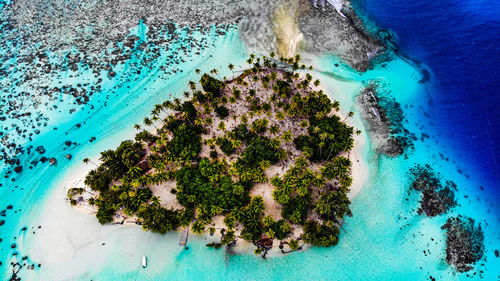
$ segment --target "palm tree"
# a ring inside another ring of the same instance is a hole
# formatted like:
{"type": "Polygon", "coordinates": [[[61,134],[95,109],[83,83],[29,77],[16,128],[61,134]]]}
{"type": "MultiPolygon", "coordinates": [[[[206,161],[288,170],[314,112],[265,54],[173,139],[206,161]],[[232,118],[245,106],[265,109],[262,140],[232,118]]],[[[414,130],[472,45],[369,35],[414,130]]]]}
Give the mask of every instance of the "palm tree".
{"type": "Polygon", "coordinates": [[[284,132],[282,136],[283,141],[288,142],[289,142],[293,139],[293,135],[291,131],[289,130],[288,130],[284,132]]]}
{"type": "Polygon", "coordinates": [[[273,81],[274,82],[277,78],[277,73],[274,71],[273,70],[270,74],[270,78],[272,82],[273,81]]]}
{"type": "Polygon", "coordinates": [[[254,75],[252,78],[252,79],[253,84],[252,82],[253,86],[254,88],[257,82],[258,80],[259,82],[259,76],[258,75],[254,75]]]}
{"type": "Polygon", "coordinates": [[[198,74],[202,73],[201,72],[200,69],[195,69],[195,73],[198,74]]]}
{"type": "Polygon", "coordinates": [[[306,167],[308,166],[308,162],[306,158],[303,157],[299,157],[296,159],[295,166],[301,169],[306,167]]]}
{"type": "Polygon", "coordinates": [[[287,157],[288,156],[287,152],[283,149],[281,149],[276,152],[276,156],[277,156],[279,160],[281,165],[284,166],[284,161],[287,157]]]}
{"type": "Polygon", "coordinates": [[[270,133],[274,135],[276,135],[279,131],[279,126],[277,125],[272,125],[270,128],[270,133]]]}
{"type": "Polygon", "coordinates": [[[289,223],[285,222],[286,223],[281,224],[279,228],[280,228],[281,232],[285,233],[289,233],[291,229],[291,227],[289,223]]]}
{"type": "Polygon", "coordinates": [[[199,234],[203,233],[203,232],[205,228],[205,226],[199,221],[195,221],[192,226],[191,228],[194,233],[199,235],[199,234]]]}
{"type": "Polygon", "coordinates": [[[155,122],[160,121],[163,123],[163,119],[162,121],[157,115],[154,115],[151,119],[151,121],[155,122]]]}
{"type": "Polygon", "coordinates": [[[156,104],[154,108],[157,112],[164,111],[162,112],[166,113],[164,110],[164,105],[162,104],[156,104]]]}
{"type": "Polygon", "coordinates": [[[255,55],[254,54],[250,54],[249,59],[248,57],[247,62],[250,66],[252,64],[255,57],[255,55]]]}
{"type": "Polygon", "coordinates": [[[213,74],[217,75],[220,80],[220,77],[218,73],[218,70],[214,68],[214,69],[211,70],[210,73],[213,74]]]}
{"type": "Polygon", "coordinates": [[[266,236],[271,237],[269,238],[274,238],[275,236],[275,232],[271,229],[270,229],[266,232],[266,236]]]}
{"type": "Polygon", "coordinates": [[[163,171],[166,167],[166,165],[164,161],[163,162],[161,158],[159,159],[154,159],[154,161],[150,161],[150,163],[151,167],[155,169],[157,171],[163,171]]]}
{"type": "Polygon", "coordinates": [[[340,104],[336,99],[332,104],[332,106],[335,110],[336,111],[338,112],[340,109],[340,104]]]}
{"type": "Polygon", "coordinates": [[[297,63],[300,62],[301,58],[299,54],[296,54],[295,58],[295,62],[297,63]]]}
{"type": "Polygon", "coordinates": [[[234,76],[234,71],[233,73],[234,67],[234,65],[233,64],[229,64],[228,67],[228,68],[232,73],[233,78],[234,76]]]}
{"type": "Polygon", "coordinates": [[[138,178],[141,174],[142,173],[142,169],[140,167],[136,166],[132,167],[128,172],[128,176],[132,178],[138,178]]]}
{"type": "Polygon", "coordinates": [[[145,117],[143,121],[144,125],[149,126],[153,125],[151,126],[155,127],[158,131],[158,128],[156,127],[151,119],[147,117],[145,117]]]}
{"type": "Polygon", "coordinates": [[[236,149],[241,146],[242,143],[241,140],[231,140],[231,144],[234,149],[236,149]]]}
{"type": "Polygon", "coordinates": [[[99,166],[94,162],[88,158],[85,158],[82,160],[84,164],[92,163],[93,164],[97,167],[99,166]]]}
{"type": "Polygon", "coordinates": [[[263,217],[263,220],[264,226],[269,227],[273,224],[274,224],[274,219],[269,215],[267,215],[263,217]]]}
{"type": "Polygon", "coordinates": [[[224,122],[222,121],[221,121],[218,126],[218,129],[222,131],[225,131],[226,127],[224,122]]]}
{"type": "Polygon", "coordinates": [[[347,116],[346,116],[342,122],[345,122],[347,118],[353,117],[354,116],[354,112],[352,111],[350,111],[347,116]]]}
{"type": "Polygon", "coordinates": [[[292,65],[292,78],[295,78],[296,80],[295,71],[297,71],[299,68],[299,66],[297,62],[294,62],[292,65]]]}
{"type": "Polygon", "coordinates": [[[134,127],[136,130],[140,130],[141,128],[142,127],[138,124],[135,124],[134,127]]]}
{"type": "Polygon", "coordinates": [[[196,83],[193,81],[189,81],[188,84],[190,88],[193,92],[196,90],[196,83]]]}

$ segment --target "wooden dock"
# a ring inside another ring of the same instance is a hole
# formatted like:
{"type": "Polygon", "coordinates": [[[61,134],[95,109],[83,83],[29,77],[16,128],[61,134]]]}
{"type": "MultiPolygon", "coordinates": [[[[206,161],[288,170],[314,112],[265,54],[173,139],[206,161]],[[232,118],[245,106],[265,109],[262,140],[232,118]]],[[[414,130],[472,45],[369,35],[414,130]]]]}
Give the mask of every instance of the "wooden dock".
{"type": "Polygon", "coordinates": [[[181,246],[186,246],[187,244],[187,242],[189,230],[189,228],[191,227],[187,226],[182,233],[181,236],[179,244],[181,246]]]}

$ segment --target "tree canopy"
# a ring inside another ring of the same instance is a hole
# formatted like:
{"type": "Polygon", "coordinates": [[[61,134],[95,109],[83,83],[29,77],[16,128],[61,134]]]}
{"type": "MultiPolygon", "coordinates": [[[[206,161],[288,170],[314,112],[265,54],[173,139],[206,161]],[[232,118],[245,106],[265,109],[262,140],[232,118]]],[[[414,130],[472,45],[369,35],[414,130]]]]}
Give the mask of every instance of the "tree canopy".
{"type": "MultiPolygon", "coordinates": [[[[347,195],[353,180],[351,174],[351,160],[344,156],[354,147],[353,129],[337,115],[341,105],[316,88],[320,80],[313,81],[312,75],[305,72],[306,66],[299,63],[300,57],[279,59],[251,56],[247,61],[250,65],[241,75],[229,81],[222,81],[214,77],[219,75],[217,69],[200,76],[200,86],[190,80],[188,84],[190,91],[184,92],[184,100],[177,98],[155,105],[151,115],[143,119],[144,126],[134,125],[138,131],[134,140],[123,141],[115,150],[101,152],[99,165],[88,173],[84,183],[97,194],[88,202],[98,206],[97,219],[102,224],[113,221],[115,213],[135,217],[144,229],[163,234],[191,224],[191,230],[198,235],[209,228],[212,235],[216,230],[210,224],[215,216],[224,216],[225,227],[221,234],[221,245],[227,245],[240,237],[255,243],[271,239],[290,240],[290,248],[299,249],[298,240],[318,246],[337,245],[340,225],[346,216],[352,216],[347,195]],[[164,208],[161,189],[168,189],[166,194],[175,195],[177,208],[164,208]],[[255,194],[257,184],[271,192],[274,202],[264,202],[264,198],[255,194]],[[271,217],[265,207],[273,204],[281,206],[281,214],[273,212],[271,217]],[[295,233],[296,229],[303,229],[303,234],[295,233]]],[[[233,74],[234,64],[229,67],[233,74]]]]}

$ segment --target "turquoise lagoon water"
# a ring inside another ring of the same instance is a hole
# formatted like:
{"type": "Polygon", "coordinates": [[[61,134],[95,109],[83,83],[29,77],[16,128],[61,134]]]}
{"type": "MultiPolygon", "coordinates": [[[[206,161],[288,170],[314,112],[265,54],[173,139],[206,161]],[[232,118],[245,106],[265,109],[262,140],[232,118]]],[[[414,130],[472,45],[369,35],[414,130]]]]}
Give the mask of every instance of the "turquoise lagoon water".
{"type": "MultiPolygon", "coordinates": [[[[442,280],[468,280],[467,274],[458,274],[445,263],[445,234],[440,228],[448,216],[454,214],[466,214],[481,222],[485,233],[486,257],[477,268],[484,271],[484,280],[497,280],[500,268],[492,250],[498,247],[498,216],[491,203],[478,188],[482,178],[467,177],[456,170],[467,166],[469,173],[473,168],[462,162],[453,162],[457,153],[433,138],[415,142],[415,149],[408,154],[408,159],[380,156],[367,148],[363,153],[370,166],[370,178],[352,204],[353,217],[347,219],[339,244],[330,248],[314,248],[283,256],[279,254],[264,261],[250,252],[226,257],[223,250],[208,249],[205,244],[208,238],[191,236],[188,251],[178,246],[179,233],[163,235],[152,234],[134,226],[100,226],[94,217],[74,211],[64,199],[67,186],[74,184],[74,176],[82,173],[91,168],[80,163],[84,157],[96,158],[100,151],[117,146],[122,139],[134,137],[132,126],[146,116],[155,104],[168,98],[167,92],[178,96],[186,87],[187,81],[196,79],[195,67],[205,71],[218,67],[224,75],[231,75],[224,68],[229,62],[242,67],[249,52],[240,40],[236,29],[231,29],[224,37],[206,36],[215,44],[198,56],[192,56],[181,66],[184,72],[166,77],[159,77],[154,65],[151,70],[143,71],[138,81],[117,85],[112,81],[106,81],[105,90],[116,92],[106,99],[100,98],[91,99],[87,107],[94,105],[98,109],[93,111],[83,108],[72,115],[62,114],[51,118],[50,128],[58,126],[58,130],[48,130],[34,142],[45,145],[48,155],[54,155],[58,160],[57,168],[42,164],[18,177],[16,182],[3,183],[7,188],[1,189],[0,206],[14,205],[14,209],[8,212],[2,230],[0,277],[5,280],[11,276],[10,262],[27,255],[30,263],[41,263],[41,267],[31,271],[23,269],[19,275],[26,280],[285,280],[429,280],[429,276],[442,280]],[[416,214],[419,196],[407,193],[409,185],[407,171],[416,163],[429,163],[447,179],[452,179],[459,186],[457,196],[460,205],[447,215],[430,218],[416,214]],[[71,150],[62,150],[64,140],[76,141],[82,144],[71,150]],[[143,255],[149,256],[148,269],[142,269],[139,263],[143,255]],[[63,157],[69,152],[74,156],[70,162],[63,157]],[[451,161],[441,158],[438,153],[444,153],[451,161]],[[87,142],[93,136],[98,137],[94,143],[87,142]],[[75,123],[81,123],[82,127],[75,130],[75,123]],[[10,243],[16,243],[16,249],[10,249],[10,243]]],[[[395,97],[402,105],[407,118],[406,127],[418,135],[433,121],[422,117],[432,85],[418,83],[422,76],[416,68],[397,57],[384,66],[378,66],[362,75],[344,66],[334,67],[338,60],[333,56],[316,57],[304,55],[316,68],[315,73],[329,93],[342,104],[342,111],[354,110],[356,114],[352,121],[357,128],[364,128],[353,100],[364,84],[374,79],[380,82],[384,91],[395,97]]],[[[126,73],[127,64],[116,73],[126,73]]]]}

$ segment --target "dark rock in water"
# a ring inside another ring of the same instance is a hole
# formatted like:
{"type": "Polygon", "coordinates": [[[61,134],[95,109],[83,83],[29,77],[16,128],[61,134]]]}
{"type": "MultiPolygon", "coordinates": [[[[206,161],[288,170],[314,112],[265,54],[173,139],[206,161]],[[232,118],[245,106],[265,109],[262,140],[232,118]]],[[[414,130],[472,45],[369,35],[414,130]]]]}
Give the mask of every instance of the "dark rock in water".
{"type": "Polygon", "coordinates": [[[73,143],[70,141],[65,141],[65,143],[63,143],[67,146],[69,146],[73,143]]]}
{"type": "Polygon", "coordinates": [[[356,103],[361,107],[361,115],[367,124],[368,129],[376,149],[379,152],[389,156],[394,157],[404,154],[407,149],[413,147],[412,134],[402,125],[405,118],[400,104],[393,98],[386,97],[379,93],[377,84],[373,83],[364,89],[356,98],[356,103]]]}
{"type": "Polygon", "coordinates": [[[474,220],[470,218],[452,217],[447,220],[447,222],[440,229],[447,229],[446,250],[446,261],[455,268],[458,272],[465,272],[473,269],[474,264],[482,258],[484,254],[484,234],[479,223],[476,227],[474,220]]]}
{"type": "Polygon", "coordinates": [[[402,137],[398,136],[399,137],[390,137],[387,141],[386,143],[381,146],[380,147],[380,151],[385,154],[392,157],[398,156],[403,154],[405,149],[405,141],[402,137]]]}
{"type": "Polygon", "coordinates": [[[57,163],[57,159],[55,158],[50,158],[49,163],[51,165],[56,165],[57,163]]]}
{"type": "Polygon", "coordinates": [[[431,217],[445,213],[450,209],[456,206],[455,194],[456,186],[452,181],[448,181],[443,185],[440,179],[434,172],[432,168],[428,165],[422,166],[418,165],[411,169],[410,172],[414,178],[411,188],[421,192],[422,196],[420,202],[420,207],[418,211],[419,214],[425,212],[426,215],[431,217]]]}
{"type": "Polygon", "coordinates": [[[0,220],[0,226],[3,226],[5,224],[5,220],[0,220]]]}
{"type": "Polygon", "coordinates": [[[8,205],[6,208],[6,209],[10,209],[8,210],[13,209],[13,206],[12,205],[8,205]]]}
{"type": "Polygon", "coordinates": [[[71,154],[67,154],[65,157],[66,159],[71,160],[72,159],[72,155],[71,154]]]}
{"type": "Polygon", "coordinates": [[[13,249],[17,247],[18,246],[14,243],[12,244],[11,245],[12,250],[13,249]]]}
{"type": "Polygon", "coordinates": [[[23,168],[22,166],[16,166],[14,169],[15,172],[17,173],[21,173],[23,168]]]}
{"type": "Polygon", "coordinates": [[[422,69],[422,78],[417,82],[420,83],[424,83],[430,80],[430,74],[428,70],[424,69],[422,69]]]}
{"type": "Polygon", "coordinates": [[[500,256],[499,250],[495,250],[494,253],[497,258],[500,256]]]}
{"type": "Polygon", "coordinates": [[[36,151],[40,153],[40,154],[44,154],[46,151],[44,147],[43,146],[39,146],[34,150],[36,151]]]}

